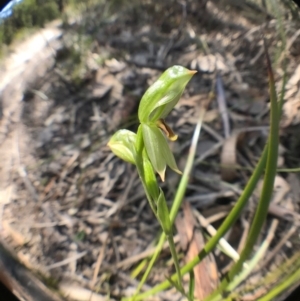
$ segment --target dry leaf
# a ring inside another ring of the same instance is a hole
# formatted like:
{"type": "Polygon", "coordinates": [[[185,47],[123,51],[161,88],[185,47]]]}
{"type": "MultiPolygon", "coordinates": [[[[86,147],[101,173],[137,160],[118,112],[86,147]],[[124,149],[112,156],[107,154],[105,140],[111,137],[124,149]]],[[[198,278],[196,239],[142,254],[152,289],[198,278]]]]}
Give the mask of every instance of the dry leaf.
{"type": "Polygon", "coordinates": [[[235,132],[237,133],[234,133],[227,139],[224,142],[221,155],[221,174],[222,180],[227,181],[231,181],[235,179],[237,175],[237,172],[235,168],[234,168],[237,164],[237,159],[236,148],[238,139],[240,135],[240,133],[235,132]]]}
{"type": "MultiPolygon", "coordinates": [[[[290,186],[287,181],[280,176],[277,175],[275,178],[274,185],[274,194],[271,202],[277,204],[281,202],[285,196],[290,190],[290,186]]],[[[255,193],[257,196],[258,198],[261,194],[263,185],[263,180],[260,180],[255,191],[255,193]]]]}
{"type": "Polygon", "coordinates": [[[190,65],[192,69],[199,70],[206,73],[212,73],[216,71],[221,71],[225,73],[227,73],[229,70],[228,66],[226,65],[223,57],[218,53],[214,55],[212,54],[204,55],[200,55],[192,61],[190,65]]]}
{"type": "MultiPolygon", "coordinates": [[[[178,231],[180,238],[181,245],[183,250],[186,250],[186,262],[188,262],[196,257],[203,248],[205,244],[203,236],[201,232],[195,228],[197,224],[192,212],[189,202],[185,202],[183,209],[184,212],[183,217],[178,217],[176,220],[176,227],[178,231]]],[[[206,297],[212,293],[217,286],[219,281],[218,278],[218,273],[216,265],[214,258],[212,254],[210,254],[204,259],[194,268],[195,282],[195,297],[200,300],[202,300],[206,297]]]]}
{"type": "Polygon", "coordinates": [[[300,91],[298,92],[295,98],[291,99],[284,104],[283,107],[284,116],[284,120],[282,124],[283,127],[286,127],[290,125],[295,125],[299,123],[300,123],[300,91]]]}
{"type": "Polygon", "coordinates": [[[214,109],[207,111],[205,114],[203,121],[206,123],[210,123],[216,120],[219,115],[219,111],[217,109],[214,109]]]}
{"type": "Polygon", "coordinates": [[[5,219],[2,223],[3,229],[5,234],[6,233],[10,237],[17,246],[22,246],[29,242],[30,241],[30,237],[29,232],[27,237],[24,236],[19,230],[7,221],[5,219]]]}
{"type": "Polygon", "coordinates": [[[112,89],[114,81],[114,76],[109,73],[107,69],[101,68],[99,68],[96,74],[95,78],[95,82],[92,88],[92,94],[94,98],[99,98],[99,99],[103,97],[112,89]]]}
{"type": "Polygon", "coordinates": [[[285,101],[286,99],[286,101],[283,106],[284,120],[282,123],[282,127],[286,127],[290,125],[295,125],[299,123],[300,123],[300,64],[295,71],[294,75],[291,77],[286,86],[285,101]]]}
{"type": "Polygon", "coordinates": [[[105,65],[109,68],[110,72],[115,73],[121,72],[122,71],[126,68],[126,64],[125,63],[114,58],[110,59],[105,61],[105,65]]]}
{"type": "Polygon", "coordinates": [[[291,189],[291,194],[293,198],[295,203],[299,203],[300,201],[300,180],[298,176],[294,173],[289,173],[287,180],[288,180],[288,183],[290,183],[291,189]]]}
{"type": "Polygon", "coordinates": [[[14,193],[14,186],[12,185],[7,186],[5,189],[0,189],[0,205],[5,205],[9,203],[10,203],[12,197],[14,193]]]}
{"type": "Polygon", "coordinates": [[[269,211],[268,212],[273,215],[284,220],[291,221],[295,223],[295,225],[299,225],[300,221],[300,214],[297,214],[297,213],[294,208],[292,209],[286,208],[275,203],[271,203],[269,207],[269,211]]]}

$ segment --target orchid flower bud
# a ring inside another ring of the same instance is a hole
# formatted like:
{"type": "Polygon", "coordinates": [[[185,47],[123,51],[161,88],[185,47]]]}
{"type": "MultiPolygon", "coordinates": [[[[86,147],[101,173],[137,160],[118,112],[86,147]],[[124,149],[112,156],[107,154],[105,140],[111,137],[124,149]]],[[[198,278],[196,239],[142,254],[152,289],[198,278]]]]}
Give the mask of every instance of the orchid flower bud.
{"type": "Polygon", "coordinates": [[[145,189],[148,195],[155,204],[159,196],[159,189],[157,181],[153,167],[144,148],[141,156],[137,154],[136,148],[137,140],[137,135],[131,131],[123,129],[118,131],[113,135],[108,143],[108,145],[114,154],[123,160],[130,163],[136,165],[140,173],[142,180],[145,185],[145,189]]]}
{"type": "Polygon", "coordinates": [[[128,130],[123,129],[118,131],[112,136],[107,145],[108,145],[113,153],[120,158],[125,161],[133,164],[136,165],[136,153],[135,149],[136,141],[136,134],[128,130]]]}

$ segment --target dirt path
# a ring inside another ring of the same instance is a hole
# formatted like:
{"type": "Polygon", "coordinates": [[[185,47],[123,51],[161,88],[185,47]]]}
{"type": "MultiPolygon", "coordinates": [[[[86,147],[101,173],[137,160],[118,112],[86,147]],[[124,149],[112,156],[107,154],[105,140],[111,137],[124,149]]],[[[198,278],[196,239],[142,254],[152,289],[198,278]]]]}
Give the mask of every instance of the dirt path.
{"type": "Polygon", "coordinates": [[[24,41],[14,46],[14,50],[2,63],[0,67],[1,72],[0,77],[0,98],[1,102],[0,139],[0,159],[2,163],[0,171],[0,205],[9,202],[9,195],[13,190],[11,178],[11,170],[20,160],[19,155],[20,147],[23,150],[28,150],[28,137],[25,126],[20,122],[23,110],[23,103],[24,93],[28,90],[33,88],[38,81],[44,77],[48,70],[52,68],[55,62],[55,55],[57,51],[61,46],[60,38],[62,35],[62,31],[59,27],[62,22],[56,21],[49,24],[46,28],[42,29],[24,41]]]}

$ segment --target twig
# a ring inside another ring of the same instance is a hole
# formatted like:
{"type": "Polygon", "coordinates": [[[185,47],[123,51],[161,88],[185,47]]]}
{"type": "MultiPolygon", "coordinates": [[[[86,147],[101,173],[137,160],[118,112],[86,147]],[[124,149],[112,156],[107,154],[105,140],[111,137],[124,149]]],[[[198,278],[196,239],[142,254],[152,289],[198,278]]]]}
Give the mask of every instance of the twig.
{"type": "Polygon", "coordinates": [[[269,264],[269,263],[279,251],[283,246],[291,237],[296,231],[298,228],[298,227],[293,225],[288,232],[284,235],[276,246],[267,257],[262,264],[263,265],[259,268],[263,268],[269,264]]]}
{"type": "Polygon", "coordinates": [[[196,160],[195,161],[195,166],[196,166],[208,157],[214,154],[215,154],[216,151],[220,148],[221,148],[224,143],[223,142],[223,141],[216,143],[214,146],[205,152],[196,160]]]}
{"type": "Polygon", "coordinates": [[[219,142],[223,142],[224,140],[224,139],[219,133],[209,126],[207,124],[203,123],[203,130],[208,133],[219,142]]]}
{"type": "Polygon", "coordinates": [[[60,267],[68,264],[83,257],[87,254],[87,251],[82,251],[84,252],[79,253],[73,257],[67,258],[63,260],[47,266],[44,268],[48,271],[52,269],[60,267]]]}
{"type": "MultiPolygon", "coordinates": [[[[108,235],[107,235],[103,245],[101,249],[100,248],[99,256],[98,256],[94,271],[92,280],[90,284],[91,289],[93,290],[95,289],[95,285],[97,280],[97,277],[99,273],[101,265],[103,261],[106,248],[108,240],[108,235]]],[[[90,300],[91,300],[93,293],[92,291],[90,298],[90,300]]]]}
{"type": "Polygon", "coordinates": [[[224,135],[226,139],[230,137],[230,129],[229,116],[227,110],[227,105],[225,97],[225,93],[221,77],[218,73],[217,75],[216,82],[217,96],[217,100],[219,108],[223,123],[224,129],[224,135]]]}
{"type": "MultiPolygon", "coordinates": [[[[201,226],[205,228],[211,236],[214,236],[215,235],[217,231],[216,230],[212,225],[207,222],[206,218],[201,215],[198,211],[194,210],[193,211],[193,212],[201,225],[201,226]]],[[[239,255],[224,238],[221,238],[219,242],[220,245],[233,260],[236,261],[239,259],[239,255]]]]}

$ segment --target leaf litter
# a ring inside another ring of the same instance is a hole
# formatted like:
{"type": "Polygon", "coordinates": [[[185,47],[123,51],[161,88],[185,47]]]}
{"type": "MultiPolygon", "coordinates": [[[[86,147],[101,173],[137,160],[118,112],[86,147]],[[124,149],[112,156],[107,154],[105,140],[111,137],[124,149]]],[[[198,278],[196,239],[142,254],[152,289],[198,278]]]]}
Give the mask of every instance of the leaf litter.
{"type": "MultiPolygon", "coordinates": [[[[186,200],[217,228],[240,193],[263,149],[268,131],[268,88],[259,24],[269,25],[263,29],[270,45],[276,47],[278,39],[274,20],[265,21],[263,12],[255,13],[248,7],[237,12],[232,1],[227,12],[219,1],[208,1],[205,5],[188,0],[185,7],[177,3],[170,7],[163,3],[142,1],[131,5],[124,4],[117,17],[105,22],[97,17],[104,8],[100,5],[93,7],[60,36],[61,28],[58,24],[49,25],[47,32],[53,27],[55,38],[49,41],[53,50],[59,54],[65,51],[71,55],[70,48],[78,26],[85,30],[84,35],[91,35],[87,28],[97,28],[97,33],[92,36],[94,43],[81,53],[82,61],[75,74],[71,58],[49,57],[49,49],[45,48],[44,57],[39,58],[39,73],[33,57],[28,59],[26,73],[7,73],[7,78],[13,76],[18,85],[8,84],[1,89],[2,113],[0,128],[1,141],[0,156],[2,160],[0,201],[1,241],[13,251],[24,265],[48,278],[56,279],[57,285],[65,295],[74,300],[102,300],[106,299],[119,300],[122,296],[132,294],[138,282],[129,275],[143,259],[147,260],[153,250],[159,227],[147,205],[143,191],[134,169],[112,155],[106,145],[111,133],[120,128],[137,127],[136,109],[143,92],[169,65],[178,64],[199,70],[168,120],[180,138],[173,150],[181,167],[186,159],[188,147],[196,120],[198,104],[206,102],[214,93],[215,97],[209,106],[198,148],[195,166],[189,183],[186,200]],[[216,89],[217,72],[223,84],[222,91],[216,89]],[[216,99],[220,96],[227,101],[218,104],[216,99]],[[238,131],[257,127],[257,131],[238,131]]],[[[299,242],[296,235],[299,222],[299,200],[294,196],[299,178],[279,174],[276,182],[292,188],[274,194],[269,218],[260,239],[271,229],[275,233],[267,257],[266,270],[260,271],[260,278],[299,250],[299,242]],[[275,231],[271,225],[275,218],[279,221],[275,231]]],[[[283,167],[298,167],[300,160],[290,149],[296,148],[298,136],[293,131],[286,136],[284,131],[299,125],[299,66],[299,55],[289,51],[288,82],[286,90],[282,128],[283,144],[289,150],[283,155],[283,167]]],[[[226,237],[233,247],[240,249],[257,200],[255,194],[239,222],[226,237]]],[[[170,256],[166,247],[147,283],[148,288],[165,279],[173,270],[169,260],[170,256]]],[[[169,173],[163,187],[170,199],[178,182],[178,176],[169,173]]],[[[260,284],[254,276],[248,280],[252,287],[250,291],[244,286],[243,295],[259,298],[260,284]]],[[[231,260],[216,250],[214,260],[219,272],[228,268],[231,260]]],[[[157,295],[156,300],[181,300],[173,289],[157,295]]],[[[293,43],[290,47],[299,43],[296,32],[287,32],[293,43]]],[[[192,222],[185,216],[192,213],[185,209],[182,224],[192,222]]],[[[196,253],[204,244],[195,246],[196,253]]],[[[177,243],[183,239],[177,236],[177,243]]],[[[277,70],[278,81],[281,73],[277,70]]]]}

